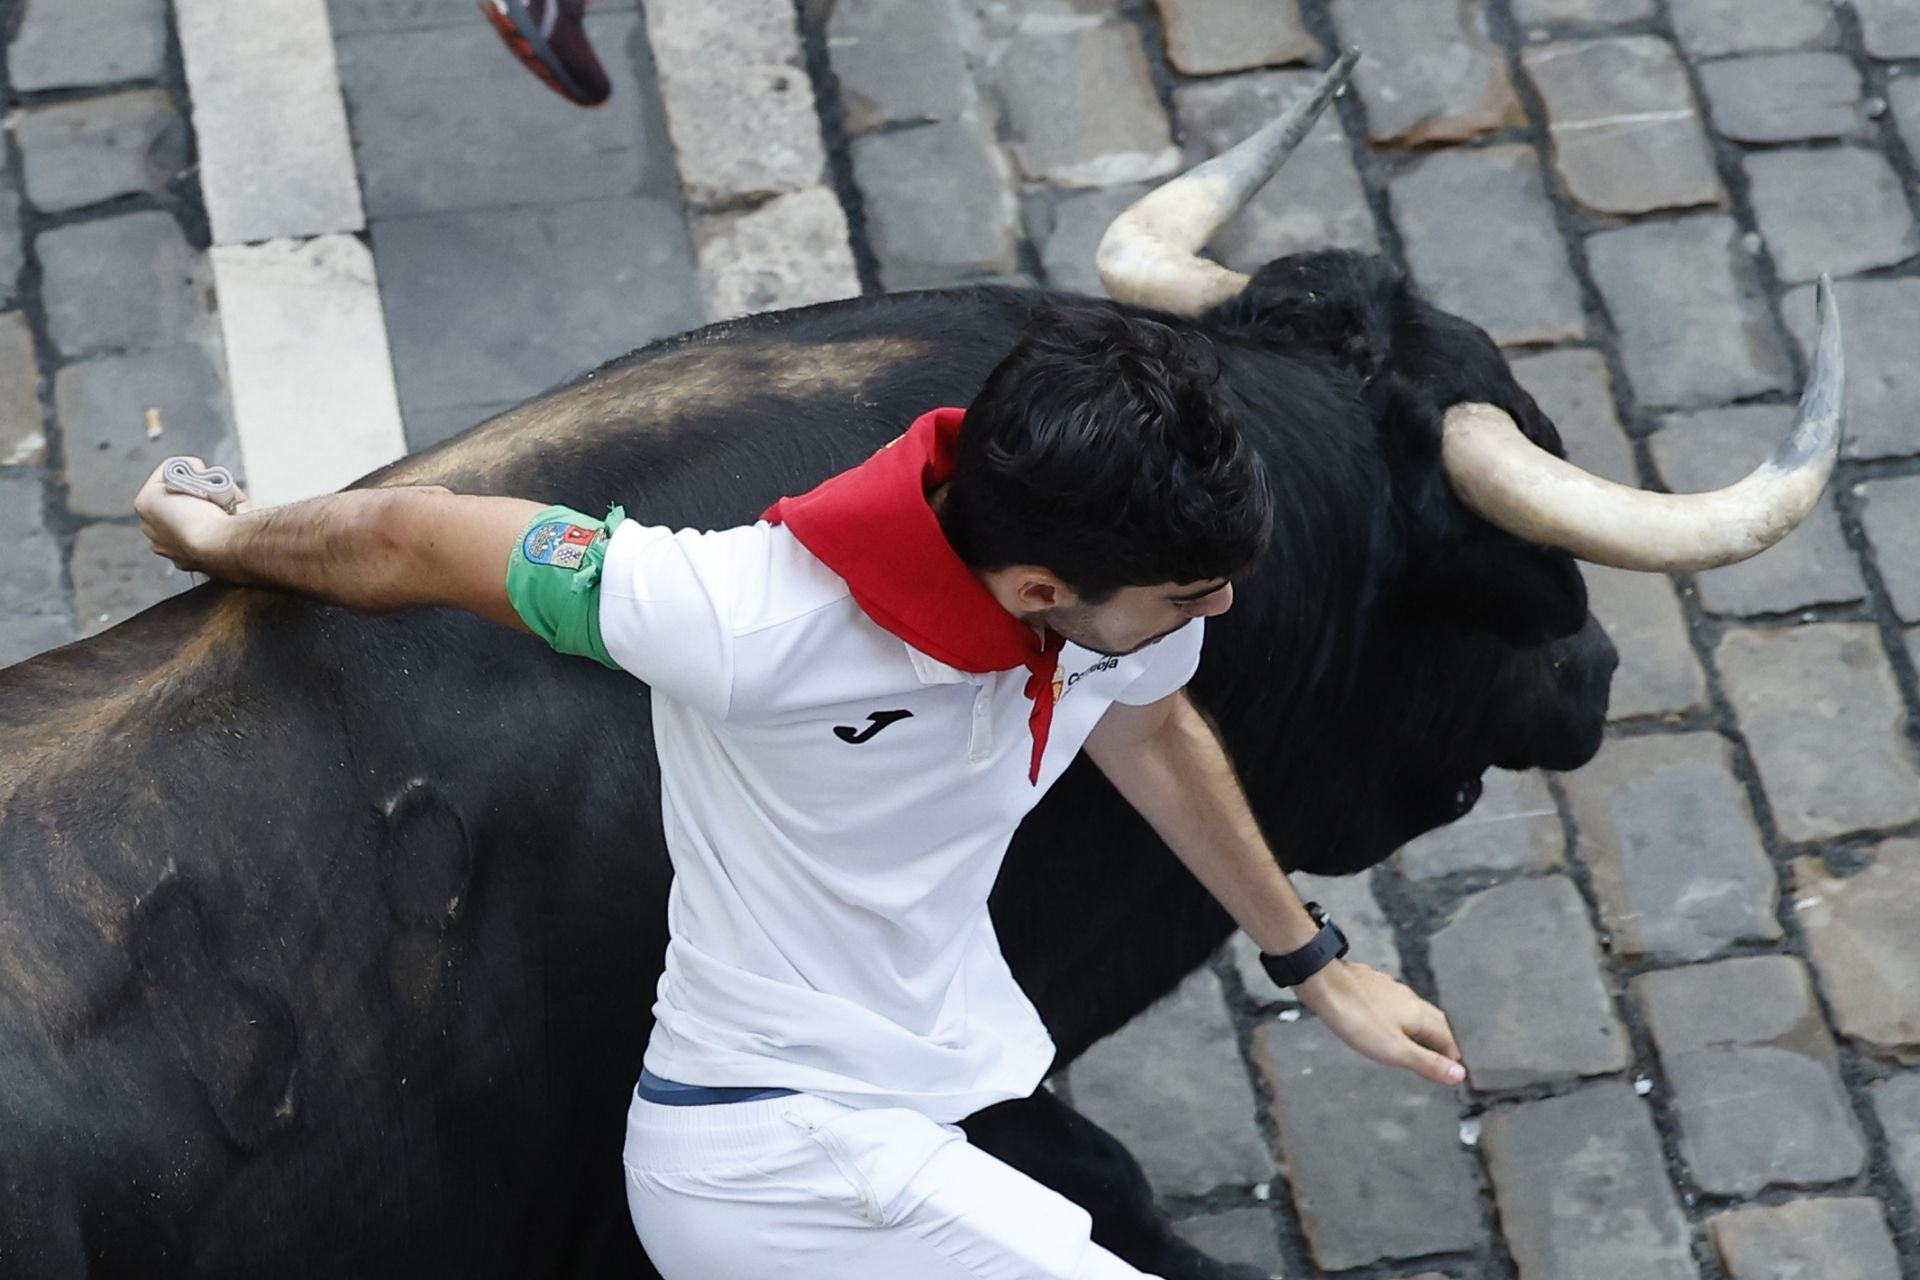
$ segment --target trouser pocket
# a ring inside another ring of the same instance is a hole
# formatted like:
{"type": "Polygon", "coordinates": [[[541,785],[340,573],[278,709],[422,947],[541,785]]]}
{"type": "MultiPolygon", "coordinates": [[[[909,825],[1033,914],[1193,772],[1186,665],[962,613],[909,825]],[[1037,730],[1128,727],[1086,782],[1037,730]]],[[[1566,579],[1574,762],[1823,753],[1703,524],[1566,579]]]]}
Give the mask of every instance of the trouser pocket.
{"type": "Polygon", "coordinates": [[[821,1122],[799,1121],[849,1183],[860,1203],[862,1216],[873,1225],[894,1225],[917,1198],[910,1193],[916,1176],[940,1150],[965,1138],[955,1130],[940,1125],[917,1112],[899,1107],[856,1110],[821,1122]]]}

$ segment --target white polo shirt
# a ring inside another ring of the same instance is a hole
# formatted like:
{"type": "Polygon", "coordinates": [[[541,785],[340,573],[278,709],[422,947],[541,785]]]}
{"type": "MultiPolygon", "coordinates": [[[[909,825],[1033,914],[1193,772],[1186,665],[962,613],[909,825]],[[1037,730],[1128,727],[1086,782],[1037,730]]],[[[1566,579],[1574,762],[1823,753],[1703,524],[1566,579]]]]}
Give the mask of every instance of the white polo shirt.
{"type": "Polygon", "coordinates": [[[1015,827],[1073,759],[1109,704],[1153,702],[1184,687],[1197,666],[1203,631],[1198,619],[1143,652],[1112,659],[1068,643],[1059,655],[1058,698],[1037,785],[1029,781],[1031,742],[1025,668],[976,676],[935,661],[870,621],[845,584],[783,527],[762,523],[716,532],[672,531],[627,520],[611,535],[599,585],[601,637],[615,662],[651,685],[667,844],[675,875],[669,899],[670,939],[645,1066],[663,1078],[704,1086],[786,1087],[858,1106],[907,1106],[945,1123],[1034,1091],[1055,1055],[1048,1031],[1003,962],[987,901],[1015,827]]]}

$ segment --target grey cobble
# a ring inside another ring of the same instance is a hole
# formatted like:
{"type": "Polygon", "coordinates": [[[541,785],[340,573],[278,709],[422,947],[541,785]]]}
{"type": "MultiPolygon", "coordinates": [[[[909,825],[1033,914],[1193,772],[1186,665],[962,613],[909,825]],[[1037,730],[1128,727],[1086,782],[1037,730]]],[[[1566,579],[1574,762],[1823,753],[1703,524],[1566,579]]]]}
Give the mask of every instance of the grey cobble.
{"type": "Polygon", "coordinates": [[[1605,359],[1597,350],[1568,349],[1521,356],[1510,361],[1515,377],[1557,427],[1569,461],[1587,471],[1619,483],[1638,485],[1631,445],[1616,414],[1605,359]]]}
{"type": "Polygon", "coordinates": [[[214,323],[209,304],[211,272],[204,256],[190,247],[176,222],[167,213],[148,211],[57,228],[42,233],[35,243],[43,269],[43,292],[48,330],[61,353],[69,358],[107,349],[156,349],[212,334],[214,323]]]}
{"type": "Polygon", "coordinates": [[[1507,71],[1506,59],[1488,35],[1486,0],[1333,0],[1331,10],[1344,44],[1364,51],[1354,81],[1367,112],[1369,134],[1375,141],[1417,145],[1463,140],[1522,122],[1524,114],[1507,71]]]}
{"type": "Polygon", "coordinates": [[[1906,59],[1920,57],[1920,14],[1908,0],[1851,0],[1851,6],[1860,20],[1863,42],[1868,52],[1878,59],[1906,59]]]}
{"type": "Polygon", "coordinates": [[[1187,75],[1206,75],[1317,59],[1320,46],[1304,25],[1297,0],[1155,0],[1163,19],[1169,61],[1187,75]]]}
{"type": "Polygon", "coordinates": [[[1551,869],[1563,860],[1566,844],[1565,829],[1541,774],[1494,769],[1485,773],[1483,794],[1469,815],[1406,844],[1395,857],[1400,872],[1416,882],[1462,872],[1515,872],[1551,869]]]}
{"type": "MultiPolygon", "coordinates": [[[[1869,281],[1840,281],[1833,287],[1836,304],[1842,311],[1846,345],[1847,384],[1844,456],[1858,458],[1901,456],[1920,453],[1920,433],[1916,433],[1915,405],[1920,403],[1920,365],[1914,361],[1910,335],[1920,331],[1920,279],[1907,278],[1869,281]]],[[[1817,327],[1812,286],[1790,292],[1783,304],[1784,314],[1804,353],[1810,354],[1817,327]]]]}
{"type": "Polygon", "coordinates": [[[1108,225],[1122,210],[1152,189],[1151,184],[1129,184],[1118,187],[1068,191],[1052,199],[1038,197],[1028,205],[1026,220],[1029,235],[1040,247],[1041,265],[1050,286],[1095,296],[1105,296],[1095,264],[1097,247],[1108,225]]]}
{"type": "Polygon", "coordinates": [[[859,133],[880,124],[951,119],[970,106],[975,96],[952,4],[942,0],[839,0],[828,19],[826,39],[833,70],[839,85],[844,125],[849,132],[859,133]]]}
{"type": "Polygon", "coordinates": [[[1895,610],[1905,623],[1920,622],[1920,477],[1904,477],[1870,482],[1862,486],[1862,497],[1859,508],[1863,525],[1874,551],[1877,564],[1895,610]]]}
{"type": "MultiPolygon", "coordinates": [[[[1851,603],[1865,598],[1866,588],[1855,557],[1846,544],[1836,508],[1823,502],[1788,536],[1766,552],[1742,563],[1701,573],[1695,579],[1704,607],[1719,615],[1749,615],[1783,613],[1812,606],[1851,603]]],[[[1661,476],[1674,492],[1702,492],[1734,483],[1767,458],[1790,431],[1795,414],[1792,406],[1747,406],[1666,417],[1650,445],[1661,476]]]]}
{"type": "Polygon", "coordinates": [[[1690,407],[1716,404],[1787,388],[1791,378],[1788,361],[1769,318],[1752,260],[1741,247],[1739,229],[1730,219],[1716,215],[1695,215],[1672,221],[1648,223],[1595,234],[1586,243],[1592,273],[1618,328],[1621,358],[1638,397],[1647,407],[1690,407]]]}
{"type": "Polygon", "coordinates": [[[833,191],[819,187],[781,196],[745,213],[696,217],[693,227],[707,319],[717,320],[859,296],[860,286],[844,211],[833,191]]]}
{"type": "Polygon", "coordinates": [[[1920,251],[1920,235],[1897,173],[1880,153],[1863,148],[1845,146],[1828,150],[1766,153],[1747,156],[1744,162],[1757,222],[1782,281],[1805,282],[1825,273],[1840,277],[1904,262],[1920,251]]]}
{"type": "Polygon", "coordinates": [[[1317,1265],[1330,1270],[1473,1247],[1483,1235],[1472,1161],[1460,1142],[1453,1092],[1422,1080],[1403,1069],[1379,1065],[1357,1055],[1317,1020],[1264,1025],[1256,1035],[1254,1057],[1272,1089],[1275,1117],[1295,1204],[1317,1265]]]}
{"type": "Polygon", "coordinates": [[[1672,46],[1658,37],[1628,36],[1534,47],[1522,51],[1522,62],[1545,102],[1556,169],[1573,198],[1590,208],[1606,213],[1631,214],[1717,203],[1723,195],[1703,126],[1680,60],[1672,46]]]}
{"type": "Polygon", "coordinates": [[[1858,69],[1843,54],[1827,52],[1797,52],[1730,59],[1704,64],[1698,69],[1715,128],[1729,138],[1742,142],[1761,143],[1862,136],[1869,124],[1862,102],[1863,86],[1858,69]]]}
{"type": "Polygon", "coordinates": [[[1920,916],[1920,840],[1896,839],[1883,842],[1867,854],[1865,867],[1849,877],[1836,875],[1817,858],[1796,859],[1792,868],[1797,910],[1812,961],[1819,972],[1839,1032],[1865,1051],[1908,1064],[1920,1063],[1920,983],[1914,982],[1913,921],[1920,916]]]}
{"type": "Polygon", "coordinates": [[[1716,1215],[1707,1221],[1708,1234],[1731,1280],[1797,1280],[1801,1277],[1817,1277],[1821,1280],[1900,1280],[1900,1267],[1880,1202],[1869,1198],[1788,1201],[1777,1206],[1736,1210],[1716,1215]]]}
{"type": "Polygon", "coordinates": [[[1910,1198],[1920,1197],[1920,1074],[1906,1074],[1893,1077],[1877,1084],[1870,1092],[1876,1115],[1885,1133],[1893,1168],[1905,1187],[1910,1198]]]}
{"type": "Polygon", "coordinates": [[[1567,776],[1564,782],[1578,833],[1578,853],[1591,871],[1604,925],[1613,933],[1612,950],[1628,958],[1700,959],[1739,941],[1777,941],[1782,933],[1774,914],[1778,892],[1775,876],[1731,767],[1729,748],[1716,734],[1691,734],[1610,740],[1591,764],[1567,776]]]}
{"type": "Polygon", "coordinates": [[[1619,24],[1642,21],[1654,15],[1654,0],[1514,0],[1513,6],[1516,20],[1523,24],[1569,23],[1591,24],[1619,24]]]}
{"type": "Polygon", "coordinates": [[[1442,1005],[1451,1020],[1475,1090],[1494,1091],[1621,1071],[1629,1062],[1627,1041],[1600,971],[1598,945],[1577,890],[1566,877],[1555,875],[1504,884],[1469,897],[1431,939],[1430,958],[1442,1005]]]}
{"type": "MultiPolygon", "coordinates": [[[[10,605],[0,616],[15,618],[30,616],[65,621],[66,604],[62,587],[59,548],[44,522],[44,494],[39,476],[30,474],[0,474],[0,547],[7,548],[7,555],[0,559],[0,596],[10,605]]],[[[19,640],[15,627],[0,628],[0,648],[19,640]]]]}
{"type": "Polygon", "coordinates": [[[1050,26],[1026,32],[1006,49],[994,79],[1007,108],[1014,157],[1026,178],[1069,186],[1104,186],[1172,173],[1181,163],[1136,30],[1124,22],[1110,21],[1094,25],[1050,26]]]}
{"type": "Polygon", "coordinates": [[[1920,783],[1903,730],[1899,694],[1875,629],[1867,624],[1828,624],[1777,631],[1732,630],[1720,642],[1716,657],[1740,727],[1748,743],[1782,834],[1794,841],[1825,839],[1857,830],[1891,826],[1920,818],[1920,783]]]}
{"type": "Polygon", "coordinates": [[[1660,575],[1634,573],[1593,565],[1582,565],[1592,614],[1602,623],[1619,650],[1620,661],[1611,690],[1609,714],[1612,720],[1688,712],[1706,704],[1706,679],[1689,640],[1686,622],[1672,581],[1660,575]]]}
{"type": "Polygon", "coordinates": [[[192,585],[188,574],[155,555],[145,536],[135,527],[111,524],[92,524],[81,529],[75,538],[70,566],[75,612],[83,635],[93,635],[192,585]]]}
{"type": "Polygon", "coordinates": [[[1277,1229],[1271,1210],[1244,1207],[1185,1220],[1177,1224],[1177,1233],[1189,1243],[1223,1262],[1261,1267],[1271,1274],[1280,1274],[1285,1262],[1279,1247],[1277,1229]]]}
{"type": "Polygon", "coordinates": [[[1529,147],[1509,146],[1441,152],[1422,160],[1389,184],[1394,214],[1414,276],[1432,302],[1481,326],[1501,345],[1541,345],[1585,337],[1586,328],[1579,291],[1541,181],[1537,159],[1529,147]]]}
{"type": "MultiPolygon", "coordinates": [[[[21,200],[14,189],[13,180],[9,174],[0,183],[0,306],[14,306],[19,300],[19,280],[25,261],[25,243],[21,223],[21,200]]],[[[4,173],[10,166],[0,166],[0,173],[4,173]]]]}
{"type": "MultiPolygon", "coordinates": [[[[1399,978],[1401,974],[1399,952],[1393,929],[1375,894],[1370,873],[1347,877],[1326,877],[1297,873],[1289,878],[1303,901],[1317,902],[1327,910],[1347,936],[1351,949],[1349,958],[1399,978]]],[[[1298,1001],[1293,989],[1276,987],[1259,963],[1259,947],[1243,933],[1236,933],[1226,948],[1245,989],[1256,1000],[1289,1003],[1298,1001]]]]}
{"type": "MultiPolygon", "coordinates": [[[[371,31],[472,25],[475,6],[467,0],[328,0],[332,29],[340,37],[371,31]]],[[[592,11],[596,13],[638,7],[638,0],[593,0],[592,11]]]]}
{"type": "Polygon", "coordinates": [[[1838,35],[1831,7],[1822,0],[1669,0],[1672,23],[1683,47],[1695,57],[1753,51],[1829,47],[1838,35]]]}
{"type": "Polygon", "coordinates": [[[1909,76],[1893,80],[1889,83],[1888,100],[1898,128],[1910,153],[1920,155],[1920,77],[1909,76]]]}
{"type": "Polygon", "coordinates": [[[17,311],[0,313],[0,466],[32,465],[42,461],[46,450],[46,435],[39,395],[39,383],[33,335],[25,317],[17,311]]]}
{"type": "Polygon", "coordinates": [[[28,198],[42,211],[59,212],[131,194],[161,195],[186,164],[186,128],[165,93],[156,90],[139,90],[22,111],[13,126],[22,154],[23,185],[28,198]]]}
{"type": "Polygon", "coordinates": [[[1249,1186],[1271,1180],[1277,1168],[1252,1122],[1257,1109],[1218,977],[1204,968],[1190,977],[1172,996],[1078,1058],[1068,1073],[1075,1104],[1085,1115],[1115,1135],[1139,1156],[1153,1186],[1161,1195],[1201,1195],[1223,1186],[1249,1186]]]}
{"type": "Polygon", "coordinates": [[[1615,1280],[1699,1280],[1690,1251],[1688,1227],[1667,1176],[1651,1118],[1625,1083],[1603,1082],[1567,1096],[1528,1103],[1487,1117],[1483,1139],[1500,1209],[1500,1223],[1522,1280],[1615,1280]]]}
{"type": "MultiPolygon", "coordinates": [[[[1248,272],[1287,254],[1322,248],[1377,250],[1378,236],[1345,132],[1335,111],[1326,112],[1283,169],[1212,241],[1211,250],[1229,267],[1248,272]]],[[[1185,161],[1194,164],[1241,141],[1306,93],[1318,77],[1315,73],[1267,72],[1181,86],[1174,95],[1187,146],[1185,161]]]]}
{"type": "Polygon", "coordinates": [[[1791,957],[1765,955],[1642,975],[1632,983],[1633,994],[1644,1005],[1680,1119],[1680,1150],[1691,1177],[1702,1190],[1722,1195],[1751,1195],[1772,1184],[1811,1185],[1852,1177],[1865,1165],[1867,1147],[1838,1075],[1834,1045],[1819,1013],[1805,968],[1791,957]],[[1769,1117],[1764,1125],[1753,1122],[1757,1111],[1769,1117]]]}
{"type": "Polygon", "coordinates": [[[12,87],[18,91],[86,87],[157,77],[164,67],[167,0],[90,0],[86,3],[32,0],[25,4],[7,54],[12,87]]]}
{"type": "Polygon", "coordinates": [[[967,118],[856,138],[852,151],[854,169],[865,196],[868,228],[885,288],[896,290],[944,285],[1012,271],[1017,266],[1016,209],[1009,176],[991,138],[977,121],[967,118]]]}
{"type": "Polygon", "coordinates": [[[65,366],[54,378],[54,409],[63,434],[63,457],[69,509],[92,518],[130,515],[134,493],[164,458],[177,454],[197,456],[213,464],[237,468],[240,461],[226,394],[216,361],[198,345],[183,345],[151,351],[104,356],[65,366]],[[149,438],[148,412],[156,412],[164,434],[149,438]]]}

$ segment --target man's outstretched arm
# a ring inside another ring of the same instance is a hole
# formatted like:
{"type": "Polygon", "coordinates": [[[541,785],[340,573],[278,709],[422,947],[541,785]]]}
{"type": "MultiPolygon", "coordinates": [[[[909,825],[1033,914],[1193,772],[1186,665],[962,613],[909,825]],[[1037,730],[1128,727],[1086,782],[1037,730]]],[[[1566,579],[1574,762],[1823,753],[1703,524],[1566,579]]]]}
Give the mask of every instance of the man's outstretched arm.
{"type": "Polygon", "coordinates": [[[259,511],[251,510],[243,497],[232,515],[202,498],[167,492],[158,469],[136,496],[135,509],[154,551],[182,568],[243,585],[279,588],[362,609],[387,610],[416,605],[455,606],[523,631],[528,630],[507,595],[507,565],[515,545],[542,504],[522,499],[461,495],[436,487],[353,490],[259,511]]]}

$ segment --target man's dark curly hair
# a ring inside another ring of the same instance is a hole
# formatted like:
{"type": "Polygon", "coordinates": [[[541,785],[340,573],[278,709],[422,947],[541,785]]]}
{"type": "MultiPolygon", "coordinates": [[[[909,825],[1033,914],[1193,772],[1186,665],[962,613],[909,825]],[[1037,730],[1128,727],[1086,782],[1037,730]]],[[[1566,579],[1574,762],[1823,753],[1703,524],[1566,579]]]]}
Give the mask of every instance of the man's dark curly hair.
{"type": "Polygon", "coordinates": [[[1238,574],[1263,554],[1272,526],[1272,496],[1265,468],[1219,390],[1220,365],[1206,337],[1112,307],[1061,307],[993,369],[966,415],[941,517],[942,529],[961,560],[977,570],[1032,563],[1049,569],[1088,604],[1101,604],[1122,587],[1203,581],[1238,574]]]}

